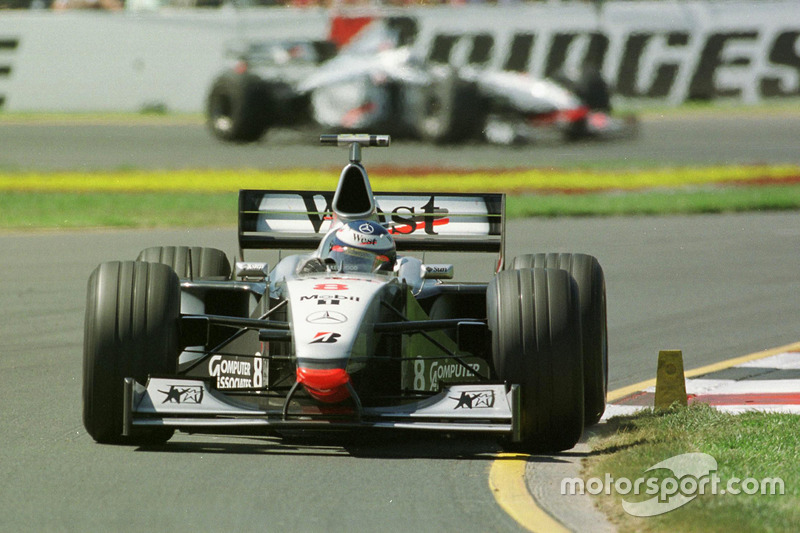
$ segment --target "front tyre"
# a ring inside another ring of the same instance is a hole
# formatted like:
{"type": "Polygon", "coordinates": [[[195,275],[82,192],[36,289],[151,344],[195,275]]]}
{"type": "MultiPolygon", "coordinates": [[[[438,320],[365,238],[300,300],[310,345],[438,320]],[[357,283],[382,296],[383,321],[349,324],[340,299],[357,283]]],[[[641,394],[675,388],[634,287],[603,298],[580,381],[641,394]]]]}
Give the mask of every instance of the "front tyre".
{"type": "Polygon", "coordinates": [[[221,141],[239,143],[251,143],[260,140],[268,129],[269,93],[265,83],[255,76],[247,74],[238,75],[230,73],[226,73],[217,78],[213,84],[206,103],[207,126],[214,136],[221,141]]]}
{"type": "Polygon", "coordinates": [[[166,442],[172,435],[174,430],[161,428],[144,429],[138,427],[131,436],[123,436],[123,379],[130,376],[144,385],[150,374],[175,374],[180,346],[179,320],[180,316],[180,289],[178,276],[166,265],[126,261],[101,263],[89,277],[84,330],[83,383],[83,420],[86,430],[97,442],[124,444],[153,444],[166,442]]]}
{"type": "Polygon", "coordinates": [[[583,351],[585,410],[585,425],[589,426],[598,422],[605,412],[608,376],[607,306],[606,301],[606,291],[603,271],[597,259],[588,254],[552,253],[538,253],[515,257],[510,266],[511,269],[530,268],[550,268],[563,269],[569,272],[577,282],[580,298],[580,305],[583,351]]]}
{"type": "Polygon", "coordinates": [[[487,289],[487,313],[491,339],[493,363],[498,377],[507,383],[519,385],[521,389],[520,448],[527,453],[554,452],[572,448],[579,440],[583,429],[584,411],[582,354],[578,291],[574,280],[567,271],[536,268],[501,271],[490,283],[487,289]]]}

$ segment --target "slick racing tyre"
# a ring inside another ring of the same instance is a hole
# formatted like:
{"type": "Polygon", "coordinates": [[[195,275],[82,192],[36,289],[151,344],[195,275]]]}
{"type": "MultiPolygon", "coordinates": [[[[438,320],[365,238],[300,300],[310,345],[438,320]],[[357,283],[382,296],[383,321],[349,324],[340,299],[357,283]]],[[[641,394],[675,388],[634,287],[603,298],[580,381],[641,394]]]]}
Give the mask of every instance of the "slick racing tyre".
{"type": "Polygon", "coordinates": [[[583,351],[585,414],[585,425],[589,426],[598,422],[605,411],[608,375],[607,311],[604,273],[597,259],[590,255],[561,253],[519,255],[511,262],[510,269],[531,268],[552,268],[563,269],[569,272],[577,282],[579,292],[583,351]]]}
{"type": "Polygon", "coordinates": [[[487,308],[488,324],[491,335],[492,360],[498,377],[508,384],[520,385],[521,392],[521,417],[519,426],[521,437],[518,447],[527,453],[554,452],[572,448],[579,441],[583,428],[584,408],[580,321],[578,291],[575,281],[565,270],[536,268],[501,271],[489,284],[487,291],[487,308]]]}
{"type": "Polygon", "coordinates": [[[132,435],[123,436],[123,381],[127,376],[145,385],[148,375],[176,373],[180,345],[179,319],[180,315],[180,287],[177,275],[166,265],[128,261],[101,263],[89,277],[84,330],[83,383],[83,420],[86,430],[97,442],[125,444],[154,444],[166,442],[173,434],[173,429],[157,428],[137,428],[132,435]]]}
{"type": "Polygon", "coordinates": [[[590,66],[585,66],[578,75],[569,75],[563,71],[557,73],[552,76],[553,80],[572,92],[588,107],[594,111],[602,111],[607,113],[611,113],[611,91],[608,85],[597,68],[590,66]]]}
{"type": "MultiPolygon", "coordinates": [[[[587,65],[582,70],[577,78],[571,78],[563,73],[553,76],[554,80],[571,91],[593,112],[599,112],[606,115],[612,112],[611,99],[611,91],[608,85],[597,68],[587,65]]],[[[573,141],[600,136],[606,138],[606,134],[598,135],[596,127],[590,124],[590,116],[572,123],[563,130],[565,141],[573,141]]]]}
{"type": "Polygon", "coordinates": [[[248,143],[255,142],[261,139],[268,127],[269,92],[265,83],[255,76],[247,74],[238,75],[230,73],[226,73],[216,79],[208,96],[206,110],[208,127],[214,136],[223,141],[239,143],[248,143]]]}
{"type": "Polygon", "coordinates": [[[583,69],[579,78],[575,83],[574,90],[580,99],[592,110],[597,111],[611,112],[611,92],[607,84],[599,71],[595,68],[588,67],[583,69]]]}
{"type": "Polygon", "coordinates": [[[160,263],[170,266],[177,274],[180,279],[188,279],[223,280],[230,278],[231,270],[230,262],[223,251],[213,248],[177,246],[166,246],[164,247],[151,247],[141,251],[136,260],[153,263],[160,263]]]}
{"type": "Polygon", "coordinates": [[[485,121],[485,113],[481,104],[476,84],[459,79],[457,74],[452,68],[445,68],[437,73],[437,78],[427,86],[421,89],[412,106],[412,113],[418,136],[425,141],[437,144],[457,143],[478,137],[485,121]]]}

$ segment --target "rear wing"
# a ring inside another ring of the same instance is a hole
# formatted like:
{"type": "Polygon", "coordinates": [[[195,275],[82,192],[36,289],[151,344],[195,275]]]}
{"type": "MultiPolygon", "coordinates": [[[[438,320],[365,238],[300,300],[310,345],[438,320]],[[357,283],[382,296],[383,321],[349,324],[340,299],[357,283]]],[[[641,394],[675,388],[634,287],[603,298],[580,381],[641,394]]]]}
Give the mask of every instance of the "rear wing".
{"type": "MultiPolygon", "coordinates": [[[[393,235],[398,251],[436,251],[491,252],[503,255],[505,224],[505,194],[416,193],[380,192],[374,194],[378,219],[393,235]]],[[[242,252],[247,249],[315,249],[330,227],[333,217],[332,204],[334,192],[263,190],[241,190],[239,196],[239,218],[238,231],[239,245],[242,252]]]]}

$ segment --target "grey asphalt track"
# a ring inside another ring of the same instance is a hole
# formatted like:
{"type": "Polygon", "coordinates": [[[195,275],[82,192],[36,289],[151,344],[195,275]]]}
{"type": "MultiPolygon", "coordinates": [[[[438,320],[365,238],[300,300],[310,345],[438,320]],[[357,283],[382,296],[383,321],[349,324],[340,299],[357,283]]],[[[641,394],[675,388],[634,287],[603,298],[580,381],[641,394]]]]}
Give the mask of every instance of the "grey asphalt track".
{"type": "MultiPolygon", "coordinates": [[[[639,137],[632,140],[603,142],[557,143],[550,142],[535,146],[497,147],[480,144],[437,147],[397,138],[389,150],[371,150],[365,153],[366,164],[409,166],[444,165],[464,168],[577,167],[625,168],[657,165],[800,163],[796,140],[800,135],[800,113],[769,113],[762,116],[741,112],[729,114],[716,113],[698,118],[688,115],[651,116],[643,121],[639,137]]],[[[310,131],[299,132],[283,130],[268,133],[262,142],[249,145],[227,145],[214,140],[200,123],[155,118],[148,124],[109,122],[70,124],[52,122],[20,123],[0,117],[0,170],[95,170],[129,168],[272,168],[311,167],[334,168],[341,159],[326,149],[316,149],[318,135],[310,131]]]]}
{"type": "MultiPolygon", "coordinates": [[[[139,250],[152,245],[198,244],[235,252],[235,228],[220,229],[7,233],[0,236],[0,426],[0,531],[353,531],[520,531],[520,527],[496,505],[487,483],[487,471],[498,447],[487,439],[458,440],[433,437],[309,441],[178,435],[166,447],[147,449],[95,445],[80,422],[82,328],[86,282],[92,269],[101,261],[134,258],[139,250]]],[[[798,340],[800,277],[796,268],[800,246],[800,213],[718,215],[714,216],[528,220],[509,223],[508,255],[541,251],[580,251],[597,255],[607,274],[612,389],[653,377],[658,349],[682,348],[687,369],[798,340]]],[[[172,162],[191,145],[171,136],[162,140],[151,128],[142,128],[119,153],[138,157],[174,142],[172,162]]],[[[95,132],[77,143],[59,159],[95,161],[99,156],[85,146],[107,144],[95,132]]],[[[180,164],[184,169],[205,158],[202,146],[180,164]]],[[[794,138],[772,152],[789,158],[794,138]]],[[[102,162],[103,169],[128,165],[123,159],[102,162]]],[[[3,164],[18,156],[4,149],[3,164]]],[[[10,130],[4,125],[0,130],[4,142],[10,130]]],[[[673,152],[671,162],[686,162],[673,152]]],[[[456,262],[456,272],[471,266],[456,262]]],[[[734,148],[730,159],[742,155],[734,148]]],[[[616,143],[607,150],[623,150],[616,143]]]]}
{"type": "MultiPolygon", "coordinates": [[[[482,439],[463,441],[426,437],[376,440],[284,442],[267,438],[240,438],[179,435],[164,448],[142,449],[95,445],[82,428],[80,418],[82,326],[86,280],[93,267],[102,260],[134,258],[139,249],[156,244],[200,243],[232,251],[236,230],[78,232],[0,235],[4,258],[0,266],[0,406],[0,480],[0,531],[131,531],[135,530],[244,531],[518,531],[518,526],[495,505],[486,477],[495,443],[482,439]]],[[[775,214],[518,221],[509,224],[509,254],[531,251],[583,251],[595,254],[604,266],[607,278],[612,388],[653,377],[658,349],[683,348],[688,368],[798,340],[800,278],[796,268],[800,237],[800,214],[775,214]]]]}

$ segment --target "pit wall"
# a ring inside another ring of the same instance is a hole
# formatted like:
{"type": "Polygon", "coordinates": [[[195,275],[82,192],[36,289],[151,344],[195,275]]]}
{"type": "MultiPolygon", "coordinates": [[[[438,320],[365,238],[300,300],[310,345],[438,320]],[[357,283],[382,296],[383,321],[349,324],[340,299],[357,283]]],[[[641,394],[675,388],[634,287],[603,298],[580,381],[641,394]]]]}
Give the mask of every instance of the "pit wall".
{"type": "MultiPolygon", "coordinates": [[[[792,0],[770,2],[608,1],[598,5],[587,2],[520,4],[502,6],[453,6],[360,10],[345,13],[356,16],[390,15],[408,17],[416,31],[414,46],[420,54],[457,65],[474,64],[487,68],[522,71],[542,76],[578,70],[584,62],[598,64],[620,97],[632,101],[676,105],[691,99],[729,99],[752,105],[773,98],[800,97],[800,3],[792,0]]],[[[238,10],[226,7],[220,9],[107,12],[6,11],[0,14],[0,110],[78,112],[88,111],[135,112],[147,109],[201,113],[211,81],[225,64],[225,49],[239,39],[320,39],[328,36],[332,12],[322,9],[269,8],[238,10]]]]}

